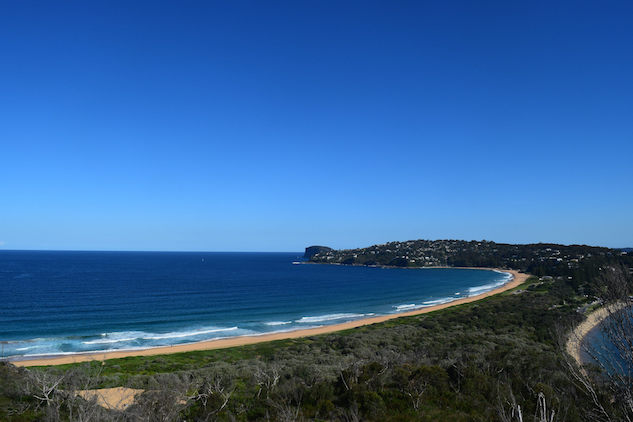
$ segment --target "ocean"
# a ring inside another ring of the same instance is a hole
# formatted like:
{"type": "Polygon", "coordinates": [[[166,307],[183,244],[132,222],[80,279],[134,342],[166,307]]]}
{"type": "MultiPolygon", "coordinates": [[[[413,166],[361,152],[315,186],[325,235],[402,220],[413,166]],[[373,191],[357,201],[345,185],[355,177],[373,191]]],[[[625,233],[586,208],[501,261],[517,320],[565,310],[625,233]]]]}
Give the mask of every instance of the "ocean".
{"type": "Polygon", "coordinates": [[[629,376],[633,371],[633,367],[631,367],[631,338],[633,338],[633,307],[627,307],[619,312],[619,316],[614,321],[613,316],[609,316],[604,320],[589,331],[583,339],[581,344],[580,355],[581,361],[586,364],[594,364],[611,373],[618,373],[625,376],[629,376]],[[625,323],[616,323],[624,319],[629,321],[625,323]],[[615,334],[619,341],[611,337],[615,334]]]}
{"type": "Polygon", "coordinates": [[[302,262],[300,253],[113,252],[37,251],[0,251],[0,340],[3,358],[19,359],[94,351],[126,350],[179,344],[219,338],[294,330],[344,322],[371,316],[401,312],[447,302],[491,290],[509,281],[511,275],[503,272],[461,269],[400,269],[314,264],[302,262]]]}

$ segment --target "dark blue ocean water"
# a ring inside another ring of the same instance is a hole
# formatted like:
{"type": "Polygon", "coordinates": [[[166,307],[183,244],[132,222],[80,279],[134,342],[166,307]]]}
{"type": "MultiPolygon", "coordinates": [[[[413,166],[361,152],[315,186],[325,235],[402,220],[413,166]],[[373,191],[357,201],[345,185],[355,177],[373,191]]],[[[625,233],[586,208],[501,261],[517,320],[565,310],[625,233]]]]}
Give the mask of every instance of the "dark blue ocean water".
{"type": "Polygon", "coordinates": [[[4,342],[4,356],[36,356],[101,350],[132,349],[192,342],[215,338],[298,329],[342,322],[374,315],[394,313],[453,300],[492,289],[509,280],[510,274],[489,271],[458,269],[393,269],[292,263],[299,260],[301,253],[213,253],[0,251],[0,341],[4,342]]]}

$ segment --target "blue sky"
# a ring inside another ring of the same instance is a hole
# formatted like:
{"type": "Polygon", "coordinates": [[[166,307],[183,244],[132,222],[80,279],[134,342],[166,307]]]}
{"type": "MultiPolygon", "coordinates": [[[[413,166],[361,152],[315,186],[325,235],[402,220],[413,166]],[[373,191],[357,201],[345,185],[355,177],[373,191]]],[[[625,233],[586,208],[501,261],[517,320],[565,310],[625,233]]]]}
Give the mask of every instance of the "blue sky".
{"type": "Polygon", "coordinates": [[[352,248],[386,241],[425,238],[487,239],[503,242],[546,242],[583,243],[616,247],[633,245],[633,2],[374,2],[370,1],[210,2],[3,2],[0,25],[0,248],[22,249],[298,251],[313,243],[352,248]]]}

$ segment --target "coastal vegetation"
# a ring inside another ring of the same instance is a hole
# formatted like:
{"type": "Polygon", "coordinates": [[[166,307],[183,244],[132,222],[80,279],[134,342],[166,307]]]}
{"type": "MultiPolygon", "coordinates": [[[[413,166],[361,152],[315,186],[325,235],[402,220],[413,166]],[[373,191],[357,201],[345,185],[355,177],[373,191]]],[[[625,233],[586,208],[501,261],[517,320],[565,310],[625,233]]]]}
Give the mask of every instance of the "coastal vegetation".
{"type": "Polygon", "coordinates": [[[411,240],[403,242],[391,242],[359,249],[335,250],[328,248],[310,256],[310,262],[355,265],[371,265],[405,267],[428,267],[437,266],[506,268],[518,270],[540,277],[555,277],[562,278],[579,294],[597,295],[596,283],[600,277],[602,269],[622,264],[628,267],[633,267],[633,254],[624,249],[613,249],[583,245],[533,244],[506,244],[489,241],[435,240],[411,240]]]}
{"type": "Polygon", "coordinates": [[[122,421],[233,420],[518,421],[575,421],[630,420],[626,391],[630,384],[618,385],[609,382],[601,368],[591,365],[582,370],[564,349],[569,330],[583,320],[583,312],[606,300],[620,300],[630,292],[632,259],[628,254],[606,248],[554,245],[504,245],[491,242],[415,241],[393,243],[352,251],[323,250],[310,258],[315,262],[348,263],[359,265],[389,265],[418,262],[418,256],[433,257],[433,265],[504,267],[528,271],[535,275],[513,290],[477,301],[421,315],[412,316],[336,333],[222,349],[143,357],[132,357],[90,363],[26,369],[7,363],[0,364],[0,420],[19,421],[44,420],[118,420],[122,421]],[[127,387],[143,391],[132,405],[122,410],[106,409],[77,395],[76,391],[108,387],[127,387]]]}

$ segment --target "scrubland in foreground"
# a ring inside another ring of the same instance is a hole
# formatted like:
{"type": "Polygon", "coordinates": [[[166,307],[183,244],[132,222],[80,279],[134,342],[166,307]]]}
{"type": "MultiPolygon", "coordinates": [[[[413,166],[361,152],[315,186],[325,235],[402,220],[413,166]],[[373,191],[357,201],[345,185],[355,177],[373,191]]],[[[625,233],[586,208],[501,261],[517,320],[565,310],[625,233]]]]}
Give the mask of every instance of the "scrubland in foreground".
{"type": "MultiPolygon", "coordinates": [[[[452,264],[460,266],[473,265],[488,266],[501,260],[504,266],[537,274],[516,288],[484,299],[419,315],[409,316],[338,332],[220,349],[151,356],[140,356],[50,367],[18,368],[10,364],[0,365],[0,420],[19,421],[50,420],[176,421],[247,420],[504,421],[613,421],[633,419],[633,384],[629,376],[609,376],[608,367],[587,365],[582,369],[566,350],[570,331],[585,319],[584,313],[601,304],[618,303],[633,295],[633,257],[622,251],[579,246],[547,245],[506,245],[468,242],[468,258],[452,264]],[[85,400],[77,391],[116,387],[143,390],[125,410],[106,410],[94,400],[85,400]]],[[[455,260],[465,253],[463,248],[453,250],[455,260]]],[[[618,344],[627,345],[630,338],[625,335],[618,344]]]]}
{"type": "Polygon", "coordinates": [[[575,310],[587,300],[562,280],[545,282],[532,278],[516,289],[472,303],[417,316],[406,317],[337,333],[223,349],[144,357],[131,357],[106,361],[27,370],[7,364],[2,366],[0,417],[7,420],[78,420],[77,415],[92,409],[98,420],[456,420],[516,420],[519,406],[523,415],[555,411],[555,420],[595,420],[599,417],[589,392],[570,375],[567,369],[569,358],[561,345],[561,334],[583,318],[575,310]],[[105,410],[72,394],[73,389],[101,388],[121,386],[145,390],[126,411],[105,410]],[[45,394],[56,381],[61,379],[57,387],[45,394]]]}

